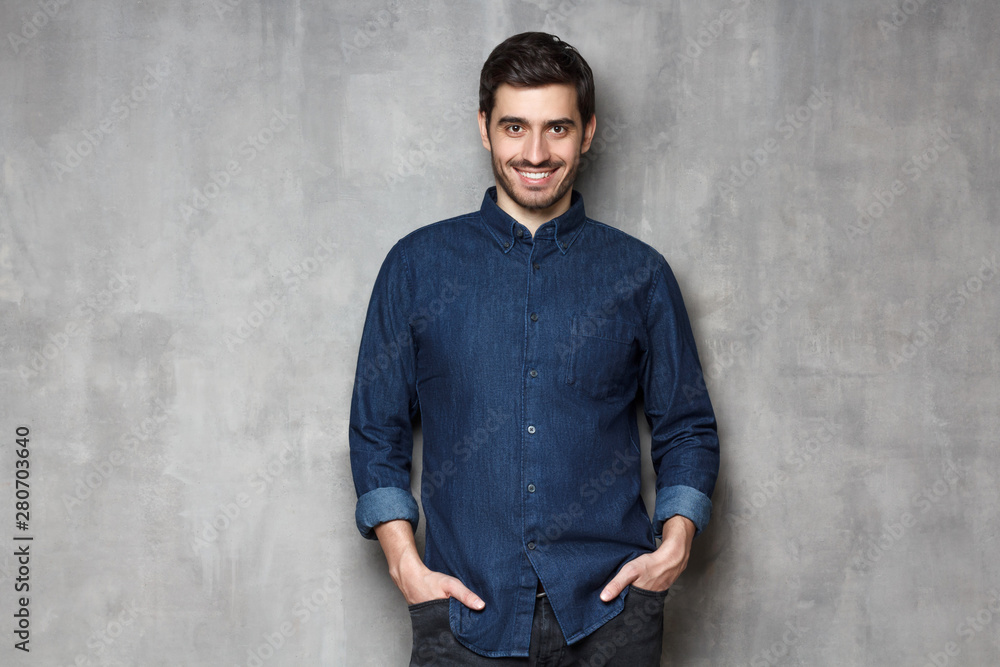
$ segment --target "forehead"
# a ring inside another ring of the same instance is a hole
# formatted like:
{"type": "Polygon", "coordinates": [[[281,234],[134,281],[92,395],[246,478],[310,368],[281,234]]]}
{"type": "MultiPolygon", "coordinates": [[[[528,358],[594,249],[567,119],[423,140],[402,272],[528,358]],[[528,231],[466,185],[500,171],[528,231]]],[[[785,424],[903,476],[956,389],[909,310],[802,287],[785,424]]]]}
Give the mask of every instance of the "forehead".
{"type": "Polygon", "coordinates": [[[497,88],[494,98],[494,107],[492,115],[494,122],[504,116],[514,116],[531,121],[543,122],[547,120],[561,118],[572,118],[580,120],[575,87],[570,84],[551,84],[535,87],[514,86],[504,83],[497,88]]]}

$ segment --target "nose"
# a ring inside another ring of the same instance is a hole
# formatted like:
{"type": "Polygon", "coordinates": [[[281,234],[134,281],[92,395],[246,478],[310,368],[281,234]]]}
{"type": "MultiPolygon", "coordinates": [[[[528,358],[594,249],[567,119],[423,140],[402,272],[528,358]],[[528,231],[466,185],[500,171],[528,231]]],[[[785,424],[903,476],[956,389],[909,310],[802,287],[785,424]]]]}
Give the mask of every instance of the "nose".
{"type": "Polygon", "coordinates": [[[523,157],[524,159],[534,165],[539,165],[549,160],[550,154],[548,148],[547,141],[544,133],[533,132],[529,135],[524,146],[523,157]]]}

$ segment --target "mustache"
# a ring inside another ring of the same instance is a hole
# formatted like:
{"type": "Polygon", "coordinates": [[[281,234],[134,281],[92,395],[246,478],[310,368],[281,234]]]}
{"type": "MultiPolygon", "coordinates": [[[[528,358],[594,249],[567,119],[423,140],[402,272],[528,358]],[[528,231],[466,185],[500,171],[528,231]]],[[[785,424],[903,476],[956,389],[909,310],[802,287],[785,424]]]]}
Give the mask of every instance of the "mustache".
{"type": "Polygon", "coordinates": [[[534,164],[522,161],[520,162],[512,162],[507,164],[512,168],[526,170],[530,169],[537,170],[542,170],[555,169],[566,164],[563,162],[556,162],[548,161],[538,164],[534,164]]]}

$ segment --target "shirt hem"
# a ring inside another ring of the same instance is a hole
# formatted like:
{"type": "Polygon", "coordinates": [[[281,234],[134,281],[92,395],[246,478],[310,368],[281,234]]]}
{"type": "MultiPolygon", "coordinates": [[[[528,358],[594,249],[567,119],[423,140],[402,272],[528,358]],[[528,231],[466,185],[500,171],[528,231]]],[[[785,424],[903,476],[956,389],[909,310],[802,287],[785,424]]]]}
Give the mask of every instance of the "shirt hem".
{"type": "Polygon", "coordinates": [[[624,596],[620,596],[621,606],[587,628],[576,633],[571,636],[566,638],[567,645],[571,645],[585,638],[610,621],[618,615],[624,610],[624,596]]]}
{"type": "MultiPolygon", "coordinates": [[[[460,636],[455,627],[454,621],[449,613],[449,626],[454,637],[461,644],[478,655],[491,658],[509,657],[516,658],[529,657],[529,650],[520,651],[516,650],[507,651],[503,650],[488,650],[480,647],[468,640],[460,636]]],[[[618,597],[621,602],[621,607],[612,611],[604,617],[586,628],[566,638],[567,645],[571,645],[585,638],[609,622],[624,610],[624,597],[618,597]]]]}

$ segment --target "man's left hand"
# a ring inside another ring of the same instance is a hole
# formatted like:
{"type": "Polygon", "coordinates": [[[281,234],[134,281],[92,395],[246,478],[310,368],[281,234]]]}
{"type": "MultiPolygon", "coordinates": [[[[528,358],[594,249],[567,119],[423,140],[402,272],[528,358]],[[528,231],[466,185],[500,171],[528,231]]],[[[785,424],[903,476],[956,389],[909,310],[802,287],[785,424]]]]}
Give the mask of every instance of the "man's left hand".
{"type": "Polygon", "coordinates": [[[653,552],[641,555],[625,564],[601,592],[601,600],[607,602],[617,597],[626,586],[633,584],[640,588],[653,591],[667,590],[686,568],[695,532],[695,525],[691,520],[680,515],[675,515],[663,523],[662,540],[661,545],[653,552]]]}

